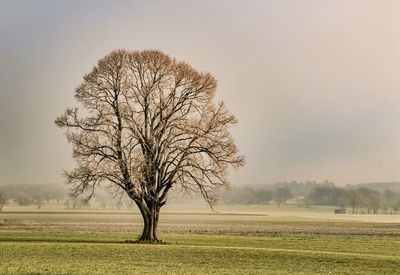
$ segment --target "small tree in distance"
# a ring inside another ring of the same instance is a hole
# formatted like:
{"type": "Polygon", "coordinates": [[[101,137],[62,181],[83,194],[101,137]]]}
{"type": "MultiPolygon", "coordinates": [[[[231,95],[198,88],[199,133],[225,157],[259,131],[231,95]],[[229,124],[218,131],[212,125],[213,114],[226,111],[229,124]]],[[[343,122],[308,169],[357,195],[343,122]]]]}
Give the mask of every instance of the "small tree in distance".
{"type": "Polygon", "coordinates": [[[4,206],[7,202],[8,201],[6,195],[2,192],[0,190],[0,212],[2,212],[4,206]]]}
{"type": "Polygon", "coordinates": [[[67,137],[73,148],[73,157],[77,164],[75,169],[66,173],[67,182],[71,184],[75,195],[86,193],[88,199],[93,195],[96,188],[103,183],[115,187],[116,191],[125,192],[135,203],[143,216],[144,226],[140,241],[158,242],[157,231],[160,209],[165,204],[168,191],[174,186],[190,192],[199,190],[206,201],[212,206],[217,202],[217,190],[223,186],[228,186],[226,170],[230,167],[238,168],[244,164],[244,159],[239,153],[228,129],[237,122],[234,116],[229,113],[223,103],[213,103],[216,86],[216,81],[209,73],[200,73],[187,64],[175,60],[159,51],[151,50],[139,51],[116,50],[100,60],[90,73],[84,76],[84,82],[75,90],[75,97],[84,108],[84,115],[79,114],[78,108],[70,108],[56,120],[56,125],[67,129],[67,137]]]}
{"type": "Polygon", "coordinates": [[[292,195],[290,190],[289,187],[278,187],[280,188],[276,188],[274,193],[275,195],[275,200],[277,203],[277,204],[279,208],[281,204],[286,202],[288,199],[292,198],[292,195]]]}
{"type": "Polygon", "coordinates": [[[35,205],[36,205],[38,209],[41,209],[44,204],[45,199],[43,195],[39,194],[35,194],[33,197],[33,201],[35,205]]]}
{"type": "Polygon", "coordinates": [[[362,201],[362,194],[357,190],[353,188],[349,189],[348,188],[345,192],[345,195],[347,203],[351,206],[352,210],[352,214],[356,213],[357,210],[360,205],[361,205],[362,201]]]}

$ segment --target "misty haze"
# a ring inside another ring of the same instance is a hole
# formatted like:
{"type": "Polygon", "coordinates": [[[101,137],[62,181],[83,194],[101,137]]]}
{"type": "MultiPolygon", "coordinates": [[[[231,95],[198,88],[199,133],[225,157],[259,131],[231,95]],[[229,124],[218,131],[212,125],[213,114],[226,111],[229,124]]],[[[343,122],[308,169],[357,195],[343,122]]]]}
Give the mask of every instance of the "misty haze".
{"type": "Polygon", "coordinates": [[[400,1],[329,1],[304,0],[226,1],[100,1],[2,0],[0,7],[0,274],[350,274],[397,274],[400,269],[400,24],[400,1]]]}

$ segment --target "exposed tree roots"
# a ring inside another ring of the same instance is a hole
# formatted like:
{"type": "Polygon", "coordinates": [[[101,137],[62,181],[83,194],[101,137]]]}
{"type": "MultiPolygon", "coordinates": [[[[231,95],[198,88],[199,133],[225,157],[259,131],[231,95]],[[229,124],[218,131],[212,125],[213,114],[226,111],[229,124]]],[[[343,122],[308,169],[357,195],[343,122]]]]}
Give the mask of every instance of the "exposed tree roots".
{"type": "Polygon", "coordinates": [[[126,240],[121,242],[121,243],[138,244],[169,244],[161,240],[156,239],[158,240],[126,240]]]}

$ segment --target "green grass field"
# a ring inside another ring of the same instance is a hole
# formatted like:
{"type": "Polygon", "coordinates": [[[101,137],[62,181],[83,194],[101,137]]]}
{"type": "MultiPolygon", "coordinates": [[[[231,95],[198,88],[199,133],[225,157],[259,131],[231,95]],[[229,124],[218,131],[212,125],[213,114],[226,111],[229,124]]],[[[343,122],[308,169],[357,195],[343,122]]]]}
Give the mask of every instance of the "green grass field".
{"type": "Polygon", "coordinates": [[[68,210],[58,205],[49,205],[39,210],[32,207],[20,207],[9,205],[0,216],[0,274],[205,274],[400,274],[400,221],[398,216],[381,216],[361,217],[349,215],[333,215],[330,208],[314,208],[306,209],[293,206],[285,206],[278,209],[274,206],[229,206],[219,207],[217,214],[202,206],[191,207],[179,205],[170,205],[162,214],[160,228],[160,236],[167,244],[152,245],[140,244],[127,244],[122,241],[136,238],[141,228],[141,221],[139,215],[133,211],[68,210]]]}

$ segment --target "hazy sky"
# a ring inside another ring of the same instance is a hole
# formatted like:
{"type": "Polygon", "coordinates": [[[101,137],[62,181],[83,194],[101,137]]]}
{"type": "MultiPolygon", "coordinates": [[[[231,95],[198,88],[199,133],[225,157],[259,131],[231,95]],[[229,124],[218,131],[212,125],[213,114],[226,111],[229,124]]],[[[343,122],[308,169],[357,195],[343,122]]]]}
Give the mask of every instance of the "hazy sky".
{"type": "Polygon", "coordinates": [[[231,174],[231,181],[236,184],[273,182],[280,180],[332,180],[339,184],[375,181],[400,181],[400,1],[344,1],[300,0],[250,1],[38,1],[0,0],[0,183],[37,182],[62,182],[61,171],[72,167],[71,148],[61,130],[55,127],[54,120],[66,107],[74,105],[73,90],[82,80],[82,75],[90,70],[100,58],[117,48],[138,50],[147,49],[159,49],[204,71],[208,71],[219,80],[218,96],[239,119],[239,123],[233,130],[236,141],[247,160],[246,168],[231,174]]]}

